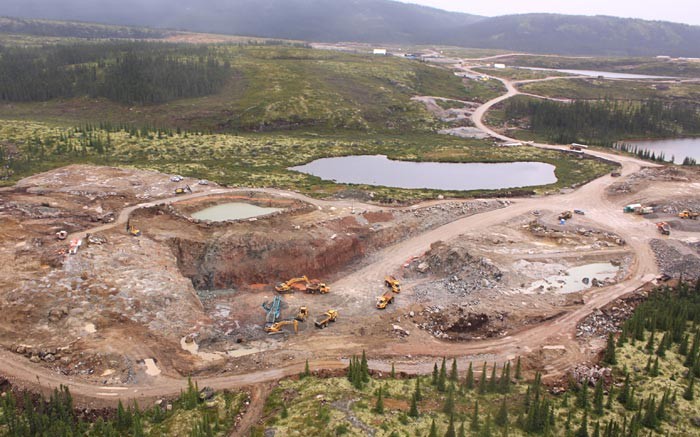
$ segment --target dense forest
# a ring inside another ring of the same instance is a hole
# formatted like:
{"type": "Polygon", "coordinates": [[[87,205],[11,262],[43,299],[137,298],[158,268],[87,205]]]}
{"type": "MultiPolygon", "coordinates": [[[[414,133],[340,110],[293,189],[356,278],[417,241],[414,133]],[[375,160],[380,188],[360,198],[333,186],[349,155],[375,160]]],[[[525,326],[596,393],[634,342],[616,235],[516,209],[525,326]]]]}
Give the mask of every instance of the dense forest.
{"type": "Polygon", "coordinates": [[[632,137],[666,137],[700,134],[700,109],[697,104],[684,102],[666,102],[651,100],[641,102],[611,101],[590,102],[578,101],[571,103],[556,102],[547,100],[515,98],[507,101],[504,105],[506,120],[520,120],[527,119],[529,123],[529,130],[544,137],[550,141],[562,144],[577,142],[608,146],[621,139],[632,137]]]}
{"type": "Polygon", "coordinates": [[[92,44],[60,45],[48,45],[36,48],[30,47],[0,47],[0,100],[22,102],[39,101],[83,96],[104,97],[125,104],[143,104],[160,103],[180,98],[203,96],[214,93],[224,85],[231,75],[231,65],[227,62],[221,62],[214,57],[209,48],[197,46],[171,45],[157,43],[117,42],[107,42],[92,44]]]}
{"type": "Polygon", "coordinates": [[[43,20],[0,17],[0,33],[13,34],[23,34],[54,37],[95,38],[131,38],[135,39],[158,38],[163,37],[168,33],[162,30],[152,29],[140,27],[122,26],[111,26],[91,23],[69,22],[43,20]]]}

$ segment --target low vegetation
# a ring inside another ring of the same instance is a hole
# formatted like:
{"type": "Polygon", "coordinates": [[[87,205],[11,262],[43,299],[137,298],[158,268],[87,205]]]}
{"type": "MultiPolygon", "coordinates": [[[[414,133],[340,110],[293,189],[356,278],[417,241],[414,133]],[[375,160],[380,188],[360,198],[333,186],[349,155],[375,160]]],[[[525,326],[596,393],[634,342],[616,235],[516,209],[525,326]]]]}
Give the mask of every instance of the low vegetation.
{"type": "Polygon", "coordinates": [[[476,102],[484,103],[506,93],[506,88],[500,81],[493,79],[489,79],[487,80],[469,80],[465,81],[465,86],[470,100],[476,102]]]}
{"type": "Polygon", "coordinates": [[[539,161],[555,165],[558,182],[552,186],[533,188],[542,191],[583,183],[609,171],[611,166],[596,160],[581,160],[563,153],[530,147],[498,148],[483,140],[467,140],[431,134],[389,135],[356,135],[352,136],[296,132],[265,134],[226,135],[117,127],[111,125],[62,128],[40,123],[6,121],[0,125],[0,159],[6,179],[1,183],[10,184],[22,176],[72,163],[87,163],[139,167],[207,179],[234,186],[263,186],[293,189],[315,196],[329,196],[351,187],[374,191],[379,199],[405,200],[435,197],[439,194],[462,196],[473,194],[485,195],[490,192],[441,192],[433,190],[406,190],[381,187],[340,185],[311,176],[291,171],[286,168],[324,157],[370,154],[382,154],[394,159],[418,161],[465,162],[496,162],[539,161]]]}
{"type": "Polygon", "coordinates": [[[120,402],[116,411],[105,410],[92,416],[86,416],[85,410],[76,409],[68,388],[64,387],[55,390],[49,399],[33,397],[27,393],[17,395],[11,391],[4,393],[0,400],[0,435],[11,437],[49,436],[54,437],[84,436],[89,437],[158,437],[162,436],[199,437],[228,436],[236,417],[241,412],[249,396],[244,392],[229,392],[211,393],[211,397],[200,392],[195,383],[190,382],[188,389],[177,399],[171,403],[165,401],[146,409],[136,403],[126,408],[120,402]]]}
{"type": "Polygon", "coordinates": [[[494,68],[474,68],[473,70],[480,73],[515,81],[539,79],[550,77],[563,76],[568,76],[568,74],[555,71],[543,71],[523,69],[513,68],[498,69],[494,68]]]}

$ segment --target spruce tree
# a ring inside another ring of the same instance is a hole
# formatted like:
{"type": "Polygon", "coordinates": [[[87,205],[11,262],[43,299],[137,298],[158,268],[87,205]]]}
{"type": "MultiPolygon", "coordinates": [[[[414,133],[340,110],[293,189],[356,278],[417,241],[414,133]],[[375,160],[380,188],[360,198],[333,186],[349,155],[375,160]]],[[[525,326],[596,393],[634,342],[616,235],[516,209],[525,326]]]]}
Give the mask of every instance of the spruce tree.
{"type": "Polygon", "coordinates": [[[613,406],[614,394],[614,385],[611,385],[609,389],[605,408],[609,410],[611,410],[613,406]]]}
{"type": "Polygon", "coordinates": [[[575,437],[589,437],[588,430],[588,419],[587,412],[584,411],[584,414],[581,425],[577,431],[576,432],[575,437]]]}
{"type": "Polygon", "coordinates": [[[489,381],[488,388],[489,389],[487,389],[489,393],[494,393],[497,391],[498,383],[496,372],[497,366],[495,362],[494,363],[492,369],[491,377],[489,381]]]}
{"type": "Polygon", "coordinates": [[[453,358],[453,359],[449,376],[449,380],[454,383],[458,383],[458,372],[456,358],[453,358]]]}
{"type": "Polygon", "coordinates": [[[654,364],[651,369],[650,374],[650,376],[655,377],[659,375],[659,358],[658,355],[655,359],[654,364]]]}
{"type": "Polygon", "coordinates": [[[616,354],[616,347],[614,338],[613,333],[609,333],[608,335],[606,349],[603,358],[603,362],[609,365],[614,365],[617,363],[616,354]]]}
{"type": "Polygon", "coordinates": [[[508,413],[506,400],[505,396],[502,400],[502,401],[501,405],[495,417],[495,422],[498,426],[502,427],[508,424],[508,413]]]}
{"type": "Polygon", "coordinates": [[[454,409],[455,405],[453,389],[452,386],[450,386],[445,402],[443,406],[443,412],[447,415],[453,415],[454,413],[454,409]]]}
{"type": "Polygon", "coordinates": [[[391,379],[395,379],[396,378],[395,367],[394,363],[392,362],[391,372],[390,373],[390,377],[391,379]]]}
{"type": "Polygon", "coordinates": [[[452,414],[451,413],[448,428],[445,434],[445,437],[456,437],[456,434],[454,424],[454,415],[452,414]]]}
{"type": "Polygon", "coordinates": [[[432,375],[431,385],[436,386],[437,386],[438,382],[439,374],[437,364],[435,362],[433,370],[432,375]]]}
{"type": "Polygon", "coordinates": [[[478,400],[476,400],[474,406],[473,414],[472,414],[470,426],[470,430],[474,432],[474,433],[478,432],[480,427],[479,422],[479,407],[478,400]]]}
{"type": "Polygon", "coordinates": [[[408,416],[415,418],[419,417],[419,413],[417,405],[417,401],[415,393],[414,393],[411,399],[410,410],[409,408],[408,416]]]}
{"type": "Polygon", "coordinates": [[[485,394],[487,391],[487,369],[486,362],[484,362],[480,379],[479,384],[478,393],[481,394],[485,394]]]}
{"type": "Polygon", "coordinates": [[[594,394],[593,407],[595,414],[601,416],[604,412],[604,396],[603,383],[602,378],[599,378],[595,386],[594,394]]]}
{"type": "Polygon", "coordinates": [[[522,374],[521,361],[520,355],[517,359],[515,373],[515,378],[519,380],[523,379],[522,378],[522,374]]]}
{"type": "Polygon", "coordinates": [[[422,395],[420,387],[420,377],[416,377],[416,381],[414,395],[416,399],[416,401],[421,401],[422,399],[422,395]]]}
{"type": "Polygon", "coordinates": [[[369,373],[368,362],[366,356],[365,350],[363,348],[361,363],[360,368],[361,366],[361,374],[362,382],[366,382],[365,383],[369,382],[369,373]]]}
{"type": "Polygon", "coordinates": [[[474,388],[474,377],[472,363],[470,362],[466,378],[466,380],[465,384],[467,389],[470,390],[474,388]]]}
{"type": "Polygon", "coordinates": [[[432,419],[431,425],[428,437],[438,437],[437,429],[434,418],[432,419]]]}
{"type": "Polygon", "coordinates": [[[307,377],[311,375],[310,370],[309,363],[308,359],[306,359],[304,372],[302,376],[305,377],[307,377]]]}
{"type": "Polygon", "coordinates": [[[691,402],[694,398],[694,384],[695,378],[691,373],[689,378],[690,380],[683,394],[683,398],[691,402]]]}
{"type": "Polygon", "coordinates": [[[457,433],[457,437],[466,437],[466,434],[464,426],[464,422],[463,420],[460,424],[460,426],[457,433]]]}
{"type": "Polygon", "coordinates": [[[446,361],[444,357],[443,357],[441,366],[437,382],[437,387],[438,391],[443,392],[446,390],[447,373],[446,366],[446,361]]]}
{"type": "Polygon", "coordinates": [[[628,373],[627,372],[626,376],[622,391],[619,393],[617,398],[619,402],[623,405],[626,405],[629,400],[631,387],[630,380],[630,374],[628,373]]]}
{"type": "Polygon", "coordinates": [[[577,400],[576,405],[580,408],[584,409],[584,411],[588,411],[589,406],[588,391],[588,381],[586,380],[582,383],[582,387],[577,396],[577,400]]]}
{"type": "Polygon", "coordinates": [[[378,392],[375,406],[374,411],[377,414],[384,414],[383,392],[382,386],[380,386],[378,390],[378,392]]]}

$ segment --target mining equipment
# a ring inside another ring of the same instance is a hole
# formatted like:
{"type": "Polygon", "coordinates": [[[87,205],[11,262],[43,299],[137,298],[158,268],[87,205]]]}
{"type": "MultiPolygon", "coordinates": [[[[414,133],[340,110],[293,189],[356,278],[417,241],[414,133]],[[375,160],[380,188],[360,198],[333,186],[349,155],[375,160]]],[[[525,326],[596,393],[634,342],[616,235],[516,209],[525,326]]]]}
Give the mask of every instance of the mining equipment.
{"type": "Polygon", "coordinates": [[[264,331],[270,334],[283,333],[282,328],[288,325],[293,325],[294,331],[296,333],[298,333],[298,322],[295,318],[290,320],[286,320],[277,322],[270,323],[266,323],[264,327],[264,331]]]}
{"type": "Polygon", "coordinates": [[[697,220],[700,213],[691,211],[692,210],[685,210],[678,214],[678,216],[682,219],[688,219],[697,220]]]}
{"type": "Polygon", "coordinates": [[[331,322],[335,322],[337,318],[338,314],[337,310],[330,309],[324,313],[316,317],[315,324],[316,328],[325,328],[331,322]]]}
{"type": "Polygon", "coordinates": [[[381,309],[385,309],[389,304],[393,303],[394,297],[395,297],[393,292],[391,291],[386,291],[383,295],[378,297],[376,303],[376,308],[381,309]]]}
{"type": "Polygon", "coordinates": [[[386,276],[385,279],[385,286],[391,288],[392,292],[396,293],[400,293],[400,284],[398,280],[393,276],[386,276]]]}
{"type": "Polygon", "coordinates": [[[668,223],[666,222],[657,222],[656,225],[659,232],[663,235],[670,235],[670,227],[668,223]]]}
{"type": "Polygon", "coordinates": [[[305,306],[301,306],[295,318],[297,321],[304,322],[308,317],[308,308],[305,306]]]}

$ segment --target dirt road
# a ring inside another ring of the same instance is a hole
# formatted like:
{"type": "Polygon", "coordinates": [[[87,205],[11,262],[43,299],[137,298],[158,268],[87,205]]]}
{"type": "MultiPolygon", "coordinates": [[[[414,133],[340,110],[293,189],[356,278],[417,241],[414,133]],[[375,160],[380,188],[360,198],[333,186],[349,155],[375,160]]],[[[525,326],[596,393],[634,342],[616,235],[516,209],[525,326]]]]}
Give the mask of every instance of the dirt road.
{"type": "MultiPolygon", "coordinates": [[[[604,176],[568,194],[548,196],[545,203],[549,209],[586,209],[588,218],[600,226],[622,236],[637,257],[626,280],[616,285],[591,291],[586,294],[584,305],[552,321],[514,333],[504,338],[464,343],[447,343],[425,335],[412,335],[406,343],[393,342],[378,350],[371,349],[369,354],[382,357],[382,361],[373,361],[372,365],[379,369],[396,360],[396,371],[429,372],[432,368],[432,358],[436,356],[464,356],[488,355],[498,362],[549,346],[561,347],[568,352],[546,364],[549,375],[558,374],[581,358],[582,353],[575,339],[576,323],[595,309],[639,287],[657,274],[656,262],[647,242],[656,235],[653,224],[636,220],[629,215],[620,214],[618,206],[606,200],[605,189],[614,182],[610,176],[604,176]]],[[[381,283],[384,274],[399,268],[410,256],[421,255],[436,241],[449,241],[466,232],[478,232],[542,207],[543,199],[529,198],[516,200],[505,208],[460,219],[389,247],[373,255],[369,265],[342,278],[331,285],[341,296],[345,290],[349,297],[356,285],[370,282],[381,283]]],[[[186,379],[161,375],[139,385],[118,387],[94,384],[56,373],[9,352],[0,351],[0,372],[16,383],[45,391],[62,384],[68,386],[75,397],[98,405],[115,404],[118,399],[150,399],[176,394],[187,385],[186,379]]],[[[335,369],[347,366],[339,357],[339,349],[345,355],[354,353],[367,347],[369,338],[327,335],[323,333],[293,346],[302,347],[318,360],[310,363],[312,369],[335,369]],[[335,348],[326,348],[330,341],[335,348]]],[[[304,362],[296,361],[284,366],[241,374],[198,378],[199,385],[218,389],[248,386],[279,379],[303,371],[304,362]]],[[[243,190],[216,189],[205,193],[197,193],[144,203],[123,210],[115,222],[85,231],[72,237],[100,231],[125,224],[130,214],[138,208],[216,194],[239,192],[243,190]]],[[[484,115],[493,105],[519,93],[511,82],[502,80],[509,92],[477,108],[472,118],[476,126],[496,137],[508,141],[515,140],[491,131],[482,121],[484,115]]],[[[599,152],[586,152],[621,163],[623,175],[629,175],[650,164],[631,158],[599,152]]],[[[260,191],[298,199],[320,206],[339,206],[350,202],[321,201],[307,198],[297,193],[260,189],[244,191],[260,191]]],[[[537,147],[562,149],[562,146],[537,145],[537,147]]],[[[373,205],[362,205],[362,209],[375,209],[373,205]]]]}

